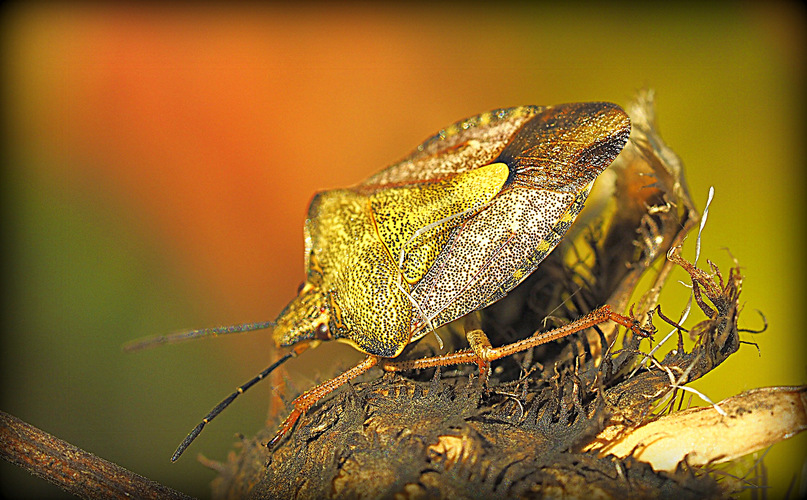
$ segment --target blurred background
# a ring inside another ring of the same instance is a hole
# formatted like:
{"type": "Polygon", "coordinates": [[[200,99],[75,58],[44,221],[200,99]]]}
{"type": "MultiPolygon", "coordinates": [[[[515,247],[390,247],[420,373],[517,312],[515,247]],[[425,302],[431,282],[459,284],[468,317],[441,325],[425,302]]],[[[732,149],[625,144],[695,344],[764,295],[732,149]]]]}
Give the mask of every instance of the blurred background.
{"type": "MultiPolygon", "coordinates": [[[[268,382],[255,387],[211,424],[177,464],[168,461],[176,445],[212,406],[270,363],[273,347],[268,333],[212,339],[124,355],[120,345],[134,338],[186,328],[274,319],[303,280],[303,224],[308,202],[315,191],[354,184],[407,154],[419,142],[453,121],[498,107],[606,99],[626,106],[639,87],[655,88],[661,134],[685,162],[692,196],[702,210],[710,185],[717,190],[703,238],[703,255],[727,269],[734,255],[745,271],[743,328],[760,328],[759,308],[771,323],[765,334],[743,336],[760,347],[747,346],[695,386],[715,401],[754,387],[807,383],[804,331],[804,165],[805,11],[799,4],[724,3],[696,8],[648,7],[625,3],[613,8],[498,5],[385,6],[319,3],[297,8],[217,5],[160,7],[146,3],[119,7],[52,3],[6,7],[3,18],[3,112],[5,134],[3,173],[4,292],[0,346],[0,408],[84,449],[165,484],[205,498],[215,474],[195,461],[196,454],[224,461],[239,432],[250,436],[264,424],[273,390],[268,382]]],[[[326,345],[287,364],[290,380],[300,389],[361,359],[348,345],[326,345]]],[[[807,441],[803,435],[774,447],[765,457],[774,499],[804,467],[807,441]]],[[[57,489],[3,462],[0,496],[59,497],[57,489]]],[[[672,279],[661,299],[668,314],[684,303],[689,291],[672,279]]],[[[690,238],[683,255],[694,256],[694,238],[690,238]]]]}

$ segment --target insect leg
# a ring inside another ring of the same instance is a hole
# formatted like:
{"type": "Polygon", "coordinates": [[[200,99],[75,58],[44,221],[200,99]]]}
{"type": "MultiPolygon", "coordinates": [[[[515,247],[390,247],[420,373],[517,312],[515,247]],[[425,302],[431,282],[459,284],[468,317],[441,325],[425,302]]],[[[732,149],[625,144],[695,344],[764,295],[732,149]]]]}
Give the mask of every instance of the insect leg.
{"type": "Polygon", "coordinates": [[[459,351],[438,356],[411,360],[382,361],[382,368],[386,371],[394,372],[399,371],[404,371],[442,366],[449,366],[464,363],[478,363],[477,355],[470,349],[459,351]]]}
{"type": "Polygon", "coordinates": [[[480,328],[466,332],[466,336],[469,344],[477,359],[477,364],[480,370],[479,375],[481,381],[485,386],[488,380],[491,357],[489,356],[492,346],[486,334],[480,328]]]}
{"type": "Polygon", "coordinates": [[[338,376],[314,387],[296,398],[292,404],[294,408],[289,415],[280,426],[277,432],[266,446],[271,450],[283,436],[287,432],[291,429],[299,418],[312,406],[320,399],[355,377],[363,373],[377,364],[380,359],[375,356],[369,356],[357,365],[338,376]]]}
{"type": "Polygon", "coordinates": [[[641,326],[640,322],[632,317],[613,312],[609,305],[605,305],[568,324],[548,332],[539,333],[522,340],[496,348],[491,347],[484,333],[480,330],[473,330],[467,334],[472,348],[444,355],[414,360],[396,361],[384,361],[382,366],[385,371],[400,371],[458,364],[463,363],[474,363],[480,367],[480,372],[484,369],[486,377],[489,362],[502,358],[551,341],[559,339],[598,324],[611,321],[630,329],[636,334],[642,337],[650,337],[653,331],[652,327],[648,329],[641,326]]]}
{"type": "Polygon", "coordinates": [[[502,358],[527,349],[533,347],[559,339],[598,324],[611,321],[630,329],[637,335],[641,337],[652,337],[652,329],[642,328],[640,322],[632,317],[613,312],[607,304],[594,310],[582,317],[568,324],[548,332],[539,333],[522,340],[496,348],[491,348],[486,354],[490,361],[502,358]]]}

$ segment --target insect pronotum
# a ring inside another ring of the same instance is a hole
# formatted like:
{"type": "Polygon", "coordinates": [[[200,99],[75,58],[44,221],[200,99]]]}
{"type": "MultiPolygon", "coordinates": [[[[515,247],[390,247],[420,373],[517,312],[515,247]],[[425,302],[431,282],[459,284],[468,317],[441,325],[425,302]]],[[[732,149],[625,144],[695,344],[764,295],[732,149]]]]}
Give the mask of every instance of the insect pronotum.
{"type": "Polygon", "coordinates": [[[419,145],[409,156],[351,188],[320,192],[311,201],[305,226],[306,282],[275,321],[204,329],[149,339],[128,346],[132,349],[190,338],[273,328],[273,338],[278,347],[290,347],[289,352],[218,404],[184,439],[172,457],[175,462],[203,428],[237,397],[285,361],[326,340],[345,341],[368,356],[358,365],[296,397],[292,410],[268,445],[271,449],[320,398],[374,366],[396,371],[464,363],[477,363],[484,381],[491,361],[611,320],[645,337],[650,333],[635,318],[614,312],[606,304],[568,325],[494,349],[481,329],[467,332],[470,349],[424,359],[393,361],[407,345],[439,327],[499,300],[532,273],[562,238],[582,208],[595,179],[619,154],[631,134],[629,116],[618,106],[604,101],[543,107],[529,106],[495,110],[455,123],[419,145]]]}

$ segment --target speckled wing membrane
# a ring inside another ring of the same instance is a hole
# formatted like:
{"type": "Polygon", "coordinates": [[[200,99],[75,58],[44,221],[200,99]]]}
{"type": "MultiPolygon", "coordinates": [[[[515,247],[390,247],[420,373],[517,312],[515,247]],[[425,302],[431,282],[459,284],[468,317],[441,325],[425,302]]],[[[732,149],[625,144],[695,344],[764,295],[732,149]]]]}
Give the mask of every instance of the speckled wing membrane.
{"type": "Polygon", "coordinates": [[[412,296],[419,305],[412,322],[413,340],[428,332],[425,326],[439,326],[497,301],[527,277],[559,242],[582,208],[594,180],[613,160],[625,145],[630,132],[629,120],[618,107],[603,103],[583,103],[546,108],[522,108],[536,113],[513,113],[529,119],[521,120],[510,141],[490,162],[507,164],[509,172],[507,182],[490,203],[455,228],[428,273],[413,289],[412,296]]]}

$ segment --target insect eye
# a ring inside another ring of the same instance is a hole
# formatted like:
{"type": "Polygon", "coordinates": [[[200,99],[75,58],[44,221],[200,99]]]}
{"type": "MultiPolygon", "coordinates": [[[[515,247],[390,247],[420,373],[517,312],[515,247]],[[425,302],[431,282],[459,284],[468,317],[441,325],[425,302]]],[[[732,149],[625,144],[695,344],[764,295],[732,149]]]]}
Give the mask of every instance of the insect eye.
{"type": "Polygon", "coordinates": [[[320,323],[316,329],[316,338],[319,340],[330,340],[330,335],[329,328],[327,323],[320,323]]]}

